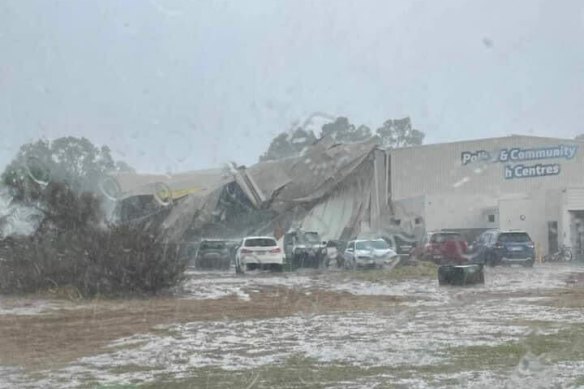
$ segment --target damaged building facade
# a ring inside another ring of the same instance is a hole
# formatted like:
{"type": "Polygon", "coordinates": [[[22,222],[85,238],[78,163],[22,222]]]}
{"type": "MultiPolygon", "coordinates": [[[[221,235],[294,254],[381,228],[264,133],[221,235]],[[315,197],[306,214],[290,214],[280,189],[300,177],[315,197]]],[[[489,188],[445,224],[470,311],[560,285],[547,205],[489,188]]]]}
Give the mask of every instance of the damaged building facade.
{"type": "Polygon", "coordinates": [[[400,234],[420,239],[429,231],[444,229],[465,231],[470,237],[490,228],[519,229],[528,231],[542,252],[554,251],[561,243],[576,248],[584,245],[584,163],[580,141],[525,136],[512,136],[490,139],[421,146],[384,151],[371,142],[347,144],[336,144],[326,137],[305,150],[300,156],[274,161],[261,162],[249,167],[228,166],[224,168],[166,176],[154,175],[119,174],[112,177],[116,185],[117,215],[121,221],[128,222],[156,216],[170,239],[193,239],[197,237],[237,238],[245,235],[266,234],[278,236],[293,228],[318,231],[324,240],[335,239],[347,240],[365,234],[384,236],[400,234]]]}
{"type": "Polygon", "coordinates": [[[378,233],[397,229],[390,224],[389,155],[371,142],[348,144],[336,144],[330,139],[325,138],[306,150],[301,156],[272,161],[261,162],[250,167],[229,166],[225,168],[179,174],[170,176],[121,173],[112,176],[116,194],[108,197],[117,199],[116,218],[123,222],[141,221],[155,216],[161,218],[161,225],[171,239],[188,239],[188,235],[197,236],[230,238],[256,234],[279,235],[293,228],[318,231],[324,239],[348,239],[363,233],[378,233]]]}

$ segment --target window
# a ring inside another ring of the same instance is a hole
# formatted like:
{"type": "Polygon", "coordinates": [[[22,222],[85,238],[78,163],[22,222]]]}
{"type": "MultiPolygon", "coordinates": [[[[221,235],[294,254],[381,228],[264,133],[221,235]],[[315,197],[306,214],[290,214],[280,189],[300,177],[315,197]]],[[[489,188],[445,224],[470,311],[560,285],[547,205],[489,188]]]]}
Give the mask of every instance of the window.
{"type": "Polygon", "coordinates": [[[498,241],[500,242],[507,243],[511,242],[516,243],[524,243],[532,241],[527,233],[518,232],[514,233],[503,233],[499,235],[498,241]]]}
{"type": "Polygon", "coordinates": [[[488,222],[490,223],[494,223],[495,221],[495,215],[493,214],[489,214],[488,217],[488,222]]]}
{"type": "Polygon", "coordinates": [[[356,249],[359,250],[381,250],[388,249],[389,247],[387,243],[383,240],[373,240],[369,241],[361,241],[356,243],[356,249]]]}
{"type": "Polygon", "coordinates": [[[304,240],[308,243],[311,244],[316,244],[321,243],[321,240],[319,234],[315,232],[305,232],[303,235],[304,240]]]}
{"type": "Polygon", "coordinates": [[[463,240],[462,236],[460,234],[456,233],[438,233],[433,235],[431,239],[431,243],[442,243],[448,240],[463,240]]]}
{"type": "Polygon", "coordinates": [[[208,241],[201,243],[201,249],[204,250],[221,250],[226,248],[226,243],[221,241],[208,241]]]}
{"type": "Polygon", "coordinates": [[[246,240],[244,246],[247,247],[272,247],[277,245],[276,241],[274,239],[266,238],[252,238],[246,240]]]}

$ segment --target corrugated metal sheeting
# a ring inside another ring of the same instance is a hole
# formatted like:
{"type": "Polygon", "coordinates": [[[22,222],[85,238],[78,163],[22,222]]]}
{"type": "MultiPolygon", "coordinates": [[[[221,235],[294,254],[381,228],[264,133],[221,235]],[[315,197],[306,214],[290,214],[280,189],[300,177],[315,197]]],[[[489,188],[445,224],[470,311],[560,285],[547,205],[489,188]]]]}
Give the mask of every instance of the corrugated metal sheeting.
{"type": "MultiPolygon", "coordinates": [[[[380,230],[389,219],[387,168],[388,157],[372,142],[345,144],[336,144],[329,138],[324,138],[297,157],[276,161],[262,162],[248,168],[242,167],[228,171],[220,169],[172,176],[140,175],[119,175],[113,176],[118,182],[122,193],[121,198],[142,195],[154,195],[161,182],[170,188],[173,194],[182,193],[190,188],[191,192],[175,199],[173,208],[162,225],[175,240],[191,226],[203,224],[210,220],[225,186],[235,181],[256,209],[268,209],[275,213],[278,225],[290,226],[294,225],[319,231],[328,239],[348,238],[361,231],[380,230]]],[[[259,230],[266,226],[257,226],[259,230]]]]}

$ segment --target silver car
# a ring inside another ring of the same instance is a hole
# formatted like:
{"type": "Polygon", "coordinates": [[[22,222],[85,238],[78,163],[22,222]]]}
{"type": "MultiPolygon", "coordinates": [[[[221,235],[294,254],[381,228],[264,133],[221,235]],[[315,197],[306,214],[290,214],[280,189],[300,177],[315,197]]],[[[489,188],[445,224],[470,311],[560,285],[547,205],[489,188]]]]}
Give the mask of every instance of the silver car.
{"type": "Polygon", "coordinates": [[[380,268],[397,260],[398,256],[396,252],[390,248],[386,241],[382,239],[364,240],[354,240],[349,242],[344,253],[344,267],[347,269],[355,269],[363,267],[380,268]]]}

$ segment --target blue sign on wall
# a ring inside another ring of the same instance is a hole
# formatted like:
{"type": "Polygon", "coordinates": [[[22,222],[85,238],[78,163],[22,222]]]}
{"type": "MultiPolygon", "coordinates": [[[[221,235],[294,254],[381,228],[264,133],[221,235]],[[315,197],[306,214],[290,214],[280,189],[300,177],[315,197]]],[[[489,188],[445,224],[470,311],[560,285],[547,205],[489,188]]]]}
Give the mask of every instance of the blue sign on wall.
{"type": "Polygon", "coordinates": [[[567,145],[561,144],[559,145],[542,147],[538,148],[505,148],[493,153],[485,150],[469,151],[465,151],[461,153],[461,164],[464,166],[478,162],[506,163],[503,171],[505,179],[541,177],[550,176],[561,174],[561,165],[558,163],[546,164],[541,163],[528,165],[522,164],[510,164],[516,162],[535,161],[551,159],[559,159],[570,160],[574,158],[578,150],[578,145],[567,145]]]}
{"type": "Polygon", "coordinates": [[[560,174],[561,170],[560,164],[540,164],[529,166],[523,165],[506,165],[504,168],[504,175],[506,179],[523,178],[542,177],[547,176],[556,175],[560,174]]]}

